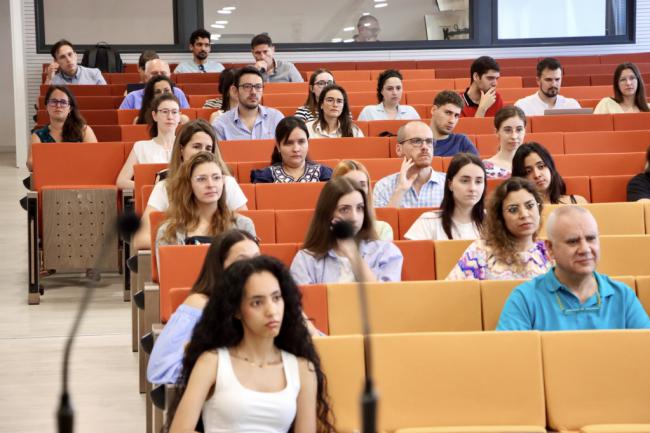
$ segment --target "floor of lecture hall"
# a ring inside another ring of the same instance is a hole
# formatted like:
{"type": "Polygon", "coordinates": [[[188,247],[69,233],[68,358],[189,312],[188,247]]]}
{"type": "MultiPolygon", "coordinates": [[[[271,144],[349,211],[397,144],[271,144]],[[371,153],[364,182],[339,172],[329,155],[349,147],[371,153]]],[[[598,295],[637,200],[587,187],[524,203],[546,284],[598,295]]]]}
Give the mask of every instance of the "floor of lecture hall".
{"type": "MultiPolygon", "coordinates": [[[[0,265],[0,433],[36,432],[43,433],[56,432],[55,412],[61,387],[61,366],[64,343],[83,291],[78,278],[52,276],[44,280],[45,293],[39,305],[27,306],[27,246],[26,213],[17,202],[26,192],[21,180],[27,175],[26,169],[16,169],[14,165],[15,157],[13,153],[0,153],[0,265]]],[[[72,351],[69,387],[75,412],[75,433],[136,432],[145,430],[145,398],[138,393],[138,354],[131,352],[131,305],[123,301],[120,278],[113,276],[106,280],[107,286],[98,288],[80,330],[72,351]]]]}

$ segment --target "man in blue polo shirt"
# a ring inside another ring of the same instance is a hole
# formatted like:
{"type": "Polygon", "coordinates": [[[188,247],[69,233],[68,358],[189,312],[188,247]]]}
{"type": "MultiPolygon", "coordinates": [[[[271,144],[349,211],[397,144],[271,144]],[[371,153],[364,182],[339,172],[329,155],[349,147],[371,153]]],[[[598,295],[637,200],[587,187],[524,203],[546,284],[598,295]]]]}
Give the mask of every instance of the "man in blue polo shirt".
{"type": "Polygon", "coordinates": [[[463,152],[468,152],[478,155],[477,149],[465,134],[454,134],[453,132],[459,121],[464,104],[462,98],[455,92],[448,90],[443,90],[437,94],[434,99],[431,111],[431,128],[436,141],[434,149],[434,156],[453,156],[458,153],[463,152]]]}
{"type": "Polygon", "coordinates": [[[599,235],[596,221],[589,211],[577,206],[565,206],[554,209],[547,221],[547,248],[557,264],[546,273],[516,287],[507,300],[500,317],[496,330],[568,330],[650,328],[650,320],[632,289],[626,285],[595,271],[600,255],[599,235]]]}

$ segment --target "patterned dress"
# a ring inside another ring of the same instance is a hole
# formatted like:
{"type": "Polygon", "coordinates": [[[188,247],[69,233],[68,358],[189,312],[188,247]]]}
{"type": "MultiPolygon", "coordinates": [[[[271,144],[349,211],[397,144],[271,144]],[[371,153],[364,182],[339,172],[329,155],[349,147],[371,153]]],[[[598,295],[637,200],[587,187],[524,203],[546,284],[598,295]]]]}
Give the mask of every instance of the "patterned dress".
{"type": "Polygon", "coordinates": [[[487,160],[483,160],[484,168],[485,166],[486,174],[488,179],[503,178],[507,178],[511,176],[511,171],[497,166],[492,162],[487,160]]]}

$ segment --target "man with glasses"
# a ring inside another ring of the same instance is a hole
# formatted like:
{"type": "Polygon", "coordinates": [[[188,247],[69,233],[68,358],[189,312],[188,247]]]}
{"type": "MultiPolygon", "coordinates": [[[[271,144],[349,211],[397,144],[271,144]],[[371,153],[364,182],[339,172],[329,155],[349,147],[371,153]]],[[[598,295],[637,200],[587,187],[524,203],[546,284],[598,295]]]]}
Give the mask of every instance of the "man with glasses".
{"type": "Polygon", "coordinates": [[[401,127],[397,134],[397,153],[403,160],[400,172],[384,177],[377,182],[374,188],[374,207],[438,207],[442,200],[444,193],[445,174],[437,172],[431,167],[435,142],[432,131],[426,123],[419,121],[411,121],[401,127]]]}
{"type": "Polygon", "coordinates": [[[555,266],[546,273],[516,287],[507,300],[500,317],[497,330],[564,330],[650,328],[650,320],[632,289],[626,285],[595,271],[600,255],[599,237],[597,224],[592,214],[583,207],[569,205],[557,208],[548,216],[546,246],[555,261],[555,266]]]}
{"type": "MultiPolygon", "coordinates": [[[[157,76],[164,76],[168,77],[171,75],[169,65],[166,61],[157,58],[148,61],[145,65],[145,76],[146,82],[157,76]]],[[[125,98],[118,109],[141,109],[145,88],[130,92],[125,98]]],[[[179,101],[181,109],[190,108],[188,101],[183,91],[175,85],[172,90],[174,94],[179,101]]]]}
{"type": "Polygon", "coordinates": [[[223,71],[224,67],[220,62],[208,59],[211,49],[211,35],[206,29],[198,29],[191,34],[189,42],[189,47],[193,57],[191,61],[181,62],[174,70],[174,74],[187,73],[214,73],[223,71]]]}
{"type": "Polygon", "coordinates": [[[77,54],[69,41],[63,39],[55,43],[51,50],[53,61],[48,65],[44,84],[51,85],[105,85],[107,84],[99,69],[86,67],[77,64],[78,58],[77,54]]]}
{"type": "Polygon", "coordinates": [[[238,140],[271,139],[275,137],[275,130],[277,125],[284,117],[281,112],[273,108],[265,107],[260,104],[263,92],[263,81],[262,74],[254,67],[248,66],[239,70],[235,77],[234,84],[235,92],[238,99],[238,105],[217,118],[212,125],[219,140],[238,140]]]}
{"type": "Polygon", "coordinates": [[[262,75],[264,82],[305,82],[297,69],[291,62],[274,59],[275,48],[271,39],[267,33],[263,33],[255,36],[251,41],[251,45],[252,53],[255,59],[255,67],[262,75]]]}

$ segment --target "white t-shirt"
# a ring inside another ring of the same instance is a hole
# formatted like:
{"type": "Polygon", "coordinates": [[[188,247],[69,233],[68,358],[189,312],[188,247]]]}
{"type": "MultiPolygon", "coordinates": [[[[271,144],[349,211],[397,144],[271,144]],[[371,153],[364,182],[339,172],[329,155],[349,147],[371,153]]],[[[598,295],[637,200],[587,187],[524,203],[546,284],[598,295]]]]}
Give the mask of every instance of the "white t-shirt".
{"type": "Polygon", "coordinates": [[[136,141],[133,148],[138,164],[167,163],[169,163],[171,158],[172,149],[165,150],[162,145],[158,144],[152,139],[150,140],[136,141]]]}
{"type": "MultiPolygon", "coordinates": [[[[386,120],[389,120],[382,102],[376,105],[368,105],[363,108],[358,118],[359,121],[386,120]]],[[[412,107],[408,105],[397,105],[397,115],[394,120],[404,119],[409,120],[416,120],[420,119],[418,112],[412,107]]]]}
{"type": "MultiPolygon", "coordinates": [[[[432,212],[424,212],[413,224],[405,234],[404,238],[410,240],[449,240],[442,226],[441,211],[434,211],[432,212]]],[[[459,224],[452,221],[452,225],[451,230],[453,239],[479,239],[479,234],[478,229],[474,223],[469,223],[459,224]]]]}
{"type": "MultiPolygon", "coordinates": [[[[245,195],[234,178],[231,176],[224,176],[224,188],[226,192],[226,202],[229,209],[234,210],[243,206],[247,203],[247,199],[245,195]]],[[[165,212],[169,207],[169,203],[165,179],[155,184],[147,204],[158,211],[165,212]]]]}
{"type": "Polygon", "coordinates": [[[539,96],[539,92],[535,92],[534,94],[520,99],[515,102],[515,106],[521,108],[527,116],[539,116],[544,115],[544,111],[548,109],[576,109],[581,108],[580,104],[574,98],[567,98],[558,94],[556,98],[556,102],[554,106],[550,106],[541,100],[539,96]]]}
{"type": "MultiPolygon", "coordinates": [[[[338,138],[342,137],[342,133],[340,127],[333,133],[329,133],[321,129],[318,119],[305,123],[309,131],[309,139],[328,138],[338,138]]],[[[353,137],[364,137],[363,133],[357,126],[353,124],[352,127],[353,137]]]]}

